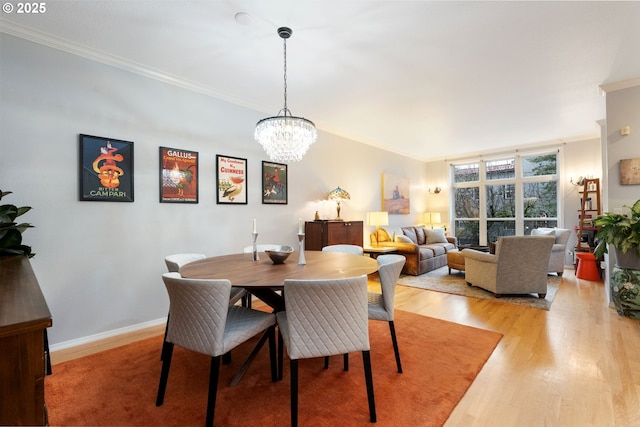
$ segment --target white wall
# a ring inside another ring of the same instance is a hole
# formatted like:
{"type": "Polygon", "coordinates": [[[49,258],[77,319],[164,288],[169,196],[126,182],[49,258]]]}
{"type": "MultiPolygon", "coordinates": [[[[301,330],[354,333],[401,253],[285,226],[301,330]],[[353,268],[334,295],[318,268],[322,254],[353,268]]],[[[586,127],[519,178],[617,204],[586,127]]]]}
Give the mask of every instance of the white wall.
{"type": "MultiPolygon", "coordinates": [[[[391,225],[411,224],[424,209],[426,186],[424,163],[322,132],[302,162],[289,164],[288,205],[262,205],[261,200],[261,161],[266,159],[261,148],[253,139],[254,124],[267,114],[240,107],[174,86],[8,35],[0,33],[0,189],[15,192],[3,202],[34,207],[23,219],[37,227],[26,231],[23,242],[32,247],[36,255],[31,261],[54,318],[49,335],[51,346],[63,347],[68,342],[164,318],[169,304],[160,276],[165,271],[164,256],[171,253],[190,251],[213,255],[236,252],[251,243],[251,219],[257,218],[260,243],[296,244],[298,217],[312,221],[316,209],[324,219],[335,216],[335,204],[325,201],[328,192],[339,185],[350,192],[352,199],[343,203],[342,217],[348,220],[365,220],[367,211],[381,211],[381,173],[386,172],[408,177],[411,181],[412,215],[392,215],[391,225]],[[134,203],[78,202],[78,136],[82,133],[135,142],[135,199],[134,203]],[[159,204],[159,145],[200,152],[200,204],[159,204]],[[248,158],[248,205],[215,204],[215,154],[248,158]]],[[[365,241],[372,228],[365,226],[365,241]]]]}

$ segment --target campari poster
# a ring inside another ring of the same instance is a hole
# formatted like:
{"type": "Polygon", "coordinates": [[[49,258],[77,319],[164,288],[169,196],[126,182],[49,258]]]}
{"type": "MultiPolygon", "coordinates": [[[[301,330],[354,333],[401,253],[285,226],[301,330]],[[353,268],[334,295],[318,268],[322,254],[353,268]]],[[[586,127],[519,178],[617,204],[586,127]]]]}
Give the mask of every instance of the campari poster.
{"type": "Polygon", "coordinates": [[[160,147],[160,202],[169,203],[198,203],[198,152],[164,147],[160,147]]]}
{"type": "Polygon", "coordinates": [[[80,150],[79,154],[80,162],[80,201],[107,201],[134,202],[133,167],[133,142],[80,134],[80,150]]]}

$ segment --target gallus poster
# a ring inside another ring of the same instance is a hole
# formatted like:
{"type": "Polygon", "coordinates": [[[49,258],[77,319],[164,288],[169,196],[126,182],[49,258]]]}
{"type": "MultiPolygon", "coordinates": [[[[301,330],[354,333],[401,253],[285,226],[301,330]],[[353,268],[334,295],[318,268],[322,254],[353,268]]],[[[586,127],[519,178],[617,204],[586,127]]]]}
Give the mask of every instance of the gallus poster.
{"type": "Polygon", "coordinates": [[[198,203],[198,152],[164,147],[160,147],[160,202],[171,203],[198,203]]]}

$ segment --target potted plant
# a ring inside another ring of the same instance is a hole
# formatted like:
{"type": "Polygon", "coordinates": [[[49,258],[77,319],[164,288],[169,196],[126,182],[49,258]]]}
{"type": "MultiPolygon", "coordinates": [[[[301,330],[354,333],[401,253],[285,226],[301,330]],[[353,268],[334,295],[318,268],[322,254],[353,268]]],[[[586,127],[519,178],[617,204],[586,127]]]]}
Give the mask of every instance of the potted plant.
{"type": "Polygon", "coordinates": [[[596,218],[594,223],[598,229],[595,236],[596,246],[594,253],[595,257],[600,257],[607,252],[607,245],[610,244],[613,246],[616,258],[616,266],[623,269],[629,269],[640,270],[640,201],[638,199],[630,209],[630,213],[626,214],[612,213],[608,212],[596,218]]]}
{"type": "MultiPolygon", "coordinates": [[[[34,227],[28,223],[17,223],[16,218],[31,210],[31,207],[17,207],[14,205],[5,204],[7,205],[0,205],[0,256],[5,255],[26,255],[32,258],[35,254],[31,252],[31,247],[22,244],[22,233],[28,228],[34,227]]],[[[13,192],[7,191],[7,192],[0,190],[0,200],[13,192]]]]}

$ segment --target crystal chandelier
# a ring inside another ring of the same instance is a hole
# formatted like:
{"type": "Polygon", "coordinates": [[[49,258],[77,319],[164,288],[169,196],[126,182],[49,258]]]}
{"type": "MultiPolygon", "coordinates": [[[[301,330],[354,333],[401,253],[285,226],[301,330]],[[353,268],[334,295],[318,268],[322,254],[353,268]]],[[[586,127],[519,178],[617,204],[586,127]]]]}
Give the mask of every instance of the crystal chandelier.
{"type": "Polygon", "coordinates": [[[286,53],[286,39],[291,36],[292,30],[286,27],[282,27],[277,29],[279,36],[283,39],[284,47],[284,106],[279,112],[277,116],[265,118],[257,122],[255,132],[255,140],[261,144],[270,160],[278,162],[300,161],[310,147],[317,139],[317,132],[313,122],[305,118],[293,116],[287,106],[287,76],[286,53]]]}

